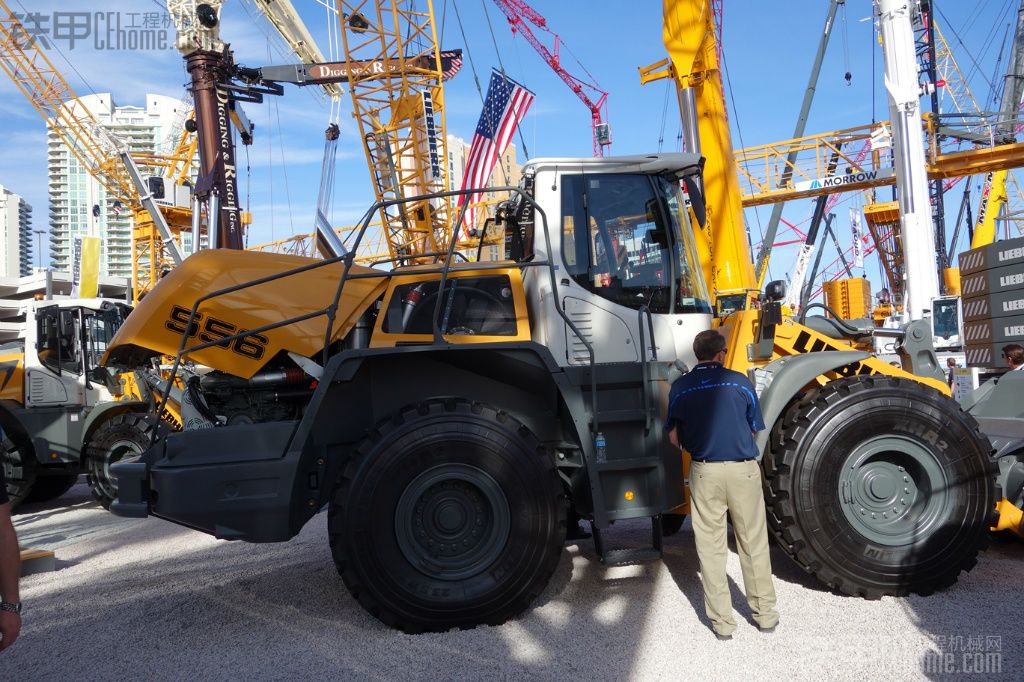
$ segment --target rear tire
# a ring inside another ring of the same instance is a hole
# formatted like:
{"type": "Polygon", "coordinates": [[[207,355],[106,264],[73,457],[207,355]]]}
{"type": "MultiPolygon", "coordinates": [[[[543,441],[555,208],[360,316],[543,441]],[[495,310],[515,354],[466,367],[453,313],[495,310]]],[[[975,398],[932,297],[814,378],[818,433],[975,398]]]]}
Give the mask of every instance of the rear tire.
{"type": "Polygon", "coordinates": [[[28,497],[36,480],[37,463],[32,453],[8,437],[4,437],[0,443],[0,461],[3,467],[7,493],[12,510],[18,507],[28,497]]]}
{"type": "Polygon", "coordinates": [[[45,476],[38,476],[24,500],[25,503],[47,502],[61,497],[76,484],[79,478],[79,473],[65,474],[45,476]]]}
{"type": "Polygon", "coordinates": [[[463,400],[431,400],[396,413],[361,444],[340,477],[329,510],[329,531],[334,562],[349,590],[364,608],[384,623],[407,632],[436,631],[502,623],[524,611],[546,586],[562,553],[566,530],[567,502],[551,456],[526,427],[496,408],[463,400]]]}
{"type": "Polygon", "coordinates": [[[980,434],[977,423],[952,400],[933,389],[911,380],[865,376],[832,381],[793,405],[773,429],[770,450],[763,461],[769,526],[778,541],[794,560],[828,586],[846,594],[875,599],[883,595],[928,594],[954,583],[961,572],[974,566],[979,551],[985,547],[997,497],[990,443],[980,434]]]}
{"type": "Polygon", "coordinates": [[[126,413],[113,416],[94,431],[86,448],[86,470],[88,483],[94,498],[107,510],[117,495],[117,479],[111,472],[111,465],[127,458],[137,457],[150,447],[155,430],[159,428],[158,423],[148,415],[136,413],[126,413]]]}

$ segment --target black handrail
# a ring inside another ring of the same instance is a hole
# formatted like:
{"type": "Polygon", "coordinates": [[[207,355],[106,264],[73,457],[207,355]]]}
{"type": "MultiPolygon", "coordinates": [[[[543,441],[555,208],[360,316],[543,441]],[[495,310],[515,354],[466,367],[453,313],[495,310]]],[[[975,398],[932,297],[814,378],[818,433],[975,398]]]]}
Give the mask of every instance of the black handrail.
{"type": "Polygon", "coordinates": [[[645,416],[645,430],[649,430],[652,422],[651,412],[649,407],[648,384],[650,380],[650,375],[644,327],[644,317],[646,313],[651,342],[651,349],[653,360],[657,363],[657,348],[653,325],[653,316],[648,306],[644,304],[638,308],[638,325],[641,357],[642,397],[642,404],[645,416]]]}
{"type": "MultiPolygon", "coordinates": [[[[327,319],[323,356],[323,361],[326,366],[339,302],[346,282],[351,279],[389,278],[393,273],[386,271],[353,274],[351,271],[357,251],[375,213],[392,205],[472,194],[480,189],[462,189],[375,202],[366,212],[360,220],[355,241],[347,253],[207,293],[196,299],[191,308],[171,370],[166,382],[158,412],[162,413],[169,399],[172,386],[184,356],[214,346],[324,315],[327,319]],[[245,289],[335,264],[343,262],[343,269],[331,304],[322,309],[289,318],[251,330],[244,330],[232,335],[188,347],[188,340],[200,305],[210,300],[245,289]]],[[[554,264],[550,257],[551,242],[546,215],[542,208],[519,187],[490,187],[487,191],[515,193],[541,216],[548,259],[519,263],[520,267],[546,267],[555,301],[555,310],[586,348],[589,356],[593,416],[592,425],[592,437],[599,429],[597,404],[596,361],[593,346],[566,314],[557,294],[558,290],[554,264]]],[[[457,231],[454,231],[442,266],[417,270],[418,274],[441,274],[433,324],[435,344],[441,345],[446,343],[438,327],[440,304],[455,250],[457,231]]],[[[505,269],[508,265],[497,262],[492,264],[475,266],[479,270],[505,269]]],[[[461,225],[466,209],[464,204],[459,214],[457,225],[461,225]]],[[[442,253],[433,252],[421,255],[437,258],[442,253]]],[[[388,260],[392,261],[416,256],[408,256],[388,260]]]]}

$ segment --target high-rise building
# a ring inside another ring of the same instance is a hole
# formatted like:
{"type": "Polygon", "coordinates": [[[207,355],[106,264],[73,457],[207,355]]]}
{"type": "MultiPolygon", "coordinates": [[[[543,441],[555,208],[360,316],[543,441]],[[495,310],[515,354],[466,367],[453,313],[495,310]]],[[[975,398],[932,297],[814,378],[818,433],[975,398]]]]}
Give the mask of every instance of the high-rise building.
{"type": "Polygon", "coordinates": [[[0,185],[0,277],[16,277],[30,275],[32,271],[32,251],[31,206],[20,196],[0,185]]]}
{"type": "MultiPolygon", "coordinates": [[[[75,237],[92,234],[101,237],[101,255],[100,274],[105,275],[131,277],[131,243],[133,220],[128,206],[118,213],[104,186],[91,176],[53,129],[48,129],[48,150],[50,217],[50,250],[52,268],[64,271],[71,271],[75,237]],[[94,215],[94,207],[98,207],[98,215],[94,215]]],[[[86,107],[100,123],[125,142],[132,153],[167,154],[173,151],[188,108],[187,103],[175,98],[152,94],[146,94],[144,107],[117,105],[108,92],[82,97],[66,105],[86,107]]]]}
{"type": "MultiPolygon", "coordinates": [[[[517,161],[515,143],[510,143],[503,152],[499,160],[495,165],[487,187],[518,186],[522,173],[521,165],[517,161]]],[[[471,145],[461,138],[449,134],[447,138],[448,160],[448,176],[452,189],[461,189],[471,145]]],[[[485,217],[493,217],[496,204],[508,198],[508,192],[487,191],[480,200],[487,203],[488,207],[486,214],[478,217],[476,223],[481,226],[485,217]]],[[[504,247],[500,244],[487,247],[482,255],[483,260],[498,260],[503,257],[504,247]]]]}

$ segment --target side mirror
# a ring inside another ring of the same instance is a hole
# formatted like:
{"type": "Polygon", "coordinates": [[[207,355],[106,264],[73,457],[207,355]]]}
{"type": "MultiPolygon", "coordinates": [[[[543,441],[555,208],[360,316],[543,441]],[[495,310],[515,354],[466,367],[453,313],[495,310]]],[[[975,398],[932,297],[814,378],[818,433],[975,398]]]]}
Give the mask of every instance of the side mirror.
{"type": "Polygon", "coordinates": [[[786,283],[782,280],[775,280],[766,284],[765,293],[766,298],[771,301],[782,301],[786,295],[786,283]]]}
{"type": "Polygon", "coordinates": [[[694,176],[685,176],[683,180],[688,198],[690,203],[690,207],[694,214],[701,228],[705,228],[707,219],[706,212],[706,207],[703,194],[696,177],[694,176]]]}

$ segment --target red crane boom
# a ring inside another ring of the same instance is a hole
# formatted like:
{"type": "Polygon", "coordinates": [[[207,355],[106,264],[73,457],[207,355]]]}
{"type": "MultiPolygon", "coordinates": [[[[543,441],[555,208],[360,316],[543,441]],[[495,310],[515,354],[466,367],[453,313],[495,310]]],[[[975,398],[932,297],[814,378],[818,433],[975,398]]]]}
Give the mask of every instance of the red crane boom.
{"type": "Polygon", "coordinates": [[[580,67],[590,80],[585,80],[570,73],[562,66],[559,53],[562,41],[559,36],[550,30],[544,17],[522,0],[493,0],[506,17],[513,33],[520,33],[550,67],[590,110],[592,119],[592,135],[594,156],[599,157],[603,156],[605,146],[610,145],[611,141],[609,125],[604,121],[602,111],[606,106],[608,93],[600,88],[591,74],[580,63],[580,67]],[[553,49],[549,49],[535,34],[527,22],[531,23],[553,37],[554,42],[553,49]]]}

